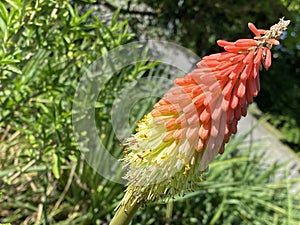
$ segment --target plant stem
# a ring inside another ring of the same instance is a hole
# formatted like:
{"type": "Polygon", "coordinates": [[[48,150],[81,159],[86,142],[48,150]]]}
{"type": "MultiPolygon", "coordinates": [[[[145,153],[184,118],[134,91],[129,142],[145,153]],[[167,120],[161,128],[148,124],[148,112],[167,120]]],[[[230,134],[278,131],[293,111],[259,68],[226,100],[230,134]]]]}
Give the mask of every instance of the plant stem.
{"type": "Polygon", "coordinates": [[[132,191],[129,189],[128,189],[120,204],[117,208],[117,210],[113,218],[110,223],[110,225],[128,225],[138,209],[140,205],[140,204],[137,200],[133,195],[132,191]]]}
{"type": "Polygon", "coordinates": [[[166,214],[166,225],[170,225],[170,223],[172,216],[174,202],[171,200],[167,203],[166,214]]]}

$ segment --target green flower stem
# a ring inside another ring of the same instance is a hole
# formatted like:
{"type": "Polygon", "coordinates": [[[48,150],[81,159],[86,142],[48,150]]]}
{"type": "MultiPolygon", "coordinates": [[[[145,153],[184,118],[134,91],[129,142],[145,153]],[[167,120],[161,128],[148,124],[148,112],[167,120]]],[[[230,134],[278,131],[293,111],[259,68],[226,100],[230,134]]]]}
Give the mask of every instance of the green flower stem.
{"type": "Polygon", "coordinates": [[[140,204],[137,200],[133,195],[131,190],[129,189],[128,189],[119,206],[118,207],[116,212],[113,218],[110,223],[110,225],[128,225],[138,209],[140,205],[140,204]]]}
{"type": "Polygon", "coordinates": [[[170,223],[172,216],[174,203],[171,199],[167,204],[166,213],[166,225],[170,225],[170,223]]]}

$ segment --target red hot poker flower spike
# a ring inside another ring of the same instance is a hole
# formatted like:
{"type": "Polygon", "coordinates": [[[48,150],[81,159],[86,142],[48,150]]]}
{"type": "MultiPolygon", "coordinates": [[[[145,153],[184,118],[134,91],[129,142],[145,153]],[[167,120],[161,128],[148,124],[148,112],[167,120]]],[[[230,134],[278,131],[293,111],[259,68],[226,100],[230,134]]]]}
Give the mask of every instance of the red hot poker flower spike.
{"type": "Polygon", "coordinates": [[[154,109],[138,123],[137,133],[126,141],[126,153],[123,160],[128,169],[125,177],[128,181],[128,193],[135,195],[136,201],[143,201],[154,200],[159,197],[171,196],[192,188],[195,183],[201,179],[201,175],[207,168],[210,161],[214,159],[217,154],[224,152],[224,146],[229,140],[231,135],[237,132],[237,124],[241,117],[247,115],[247,104],[253,103],[253,98],[257,96],[260,88],[259,72],[262,64],[267,70],[271,65],[271,49],[273,45],[278,45],[282,33],[287,27],[290,21],[281,20],[268,30],[257,29],[252,23],[248,23],[248,27],[255,35],[254,39],[240,39],[234,42],[220,40],[216,43],[225,49],[225,52],[210,55],[205,57],[197,64],[197,68],[184,77],[175,79],[175,86],[168,91],[158,103],[154,105],[154,109]]]}

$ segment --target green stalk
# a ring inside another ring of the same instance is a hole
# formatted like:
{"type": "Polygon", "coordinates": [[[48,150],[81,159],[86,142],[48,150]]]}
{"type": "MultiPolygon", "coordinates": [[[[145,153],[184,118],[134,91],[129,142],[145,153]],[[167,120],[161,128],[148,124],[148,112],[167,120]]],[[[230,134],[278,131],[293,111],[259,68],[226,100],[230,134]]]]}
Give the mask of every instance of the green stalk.
{"type": "Polygon", "coordinates": [[[131,190],[129,189],[127,189],[127,191],[125,195],[121,201],[120,205],[119,205],[113,218],[110,223],[110,225],[128,225],[138,209],[140,205],[140,204],[137,200],[133,195],[131,190]]]}
{"type": "Polygon", "coordinates": [[[170,225],[171,217],[172,219],[173,207],[174,203],[171,199],[167,204],[166,213],[166,225],[170,225]]]}

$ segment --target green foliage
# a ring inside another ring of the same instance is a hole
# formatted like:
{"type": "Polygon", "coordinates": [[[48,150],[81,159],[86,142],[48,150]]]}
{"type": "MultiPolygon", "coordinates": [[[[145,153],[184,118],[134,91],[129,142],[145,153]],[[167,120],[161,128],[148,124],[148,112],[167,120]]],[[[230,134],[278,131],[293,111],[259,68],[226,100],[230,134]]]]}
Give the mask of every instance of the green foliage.
{"type": "Polygon", "coordinates": [[[93,10],[89,10],[83,13],[78,12],[84,9],[79,5],[72,6],[70,1],[27,1],[20,5],[17,1],[7,1],[12,6],[7,10],[8,5],[1,3],[3,26],[0,35],[2,44],[0,49],[1,61],[1,91],[0,95],[2,104],[1,117],[1,128],[8,133],[2,139],[9,139],[13,133],[18,132],[19,144],[25,150],[21,153],[24,160],[34,159],[47,164],[52,161],[53,172],[56,178],[60,177],[59,169],[69,155],[73,155],[77,151],[72,140],[71,113],[72,101],[76,86],[83,73],[83,66],[91,63],[109,49],[126,42],[132,38],[132,34],[128,33],[127,23],[118,24],[114,21],[108,25],[104,25],[96,16],[92,16],[93,10]]]}
{"type": "MultiPolygon", "coordinates": [[[[71,112],[75,90],[78,83],[86,68],[97,59],[111,49],[129,41],[133,38],[133,34],[129,33],[127,21],[119,23],[117,12],[109,23],[104,24],[100,19],[102,15],[91,9],[87,9],[83,3],[65,0],[55,1],[31,1],[12,1],[0,2],[0,40],[0,66],[1,76],[0,94],[1,108],[0,112],[1,188],[6,200],[0,204],[0,209],[3,213],[4,221],[9,222],[25,221],[38,224],[42,222],[47,223],[68,217],[68,210],[72,211],[74,206],[84,199],[91,202],[82,206],[87,212],[90,204],[97,205],[100,198],[96,196],[103,190],[109,190],[105,185],[100,183],[102,179],[85,164],[74,140],[72,129],[71,112]],[[69,190],[71,198],[68,203],[61,203],[69,190]],[[71,183],[75,178],[75,173],[79,184],[71,183]],[[87,183],[85,188],[80,186],[81,182],[87,183]],[[82,197],[86,195],[89,201],[82,197]]],[[[78,218],[83,214],[70,212],[72,220],[78,218]]],[[[110,83],[117,88],[115,77],[110,83]]],[[[130,70],[136,69],[136,75],[140,70],[134,67],[130,70]]],[[[88,214],[88,218],[94,218],[88,214]]]]}

